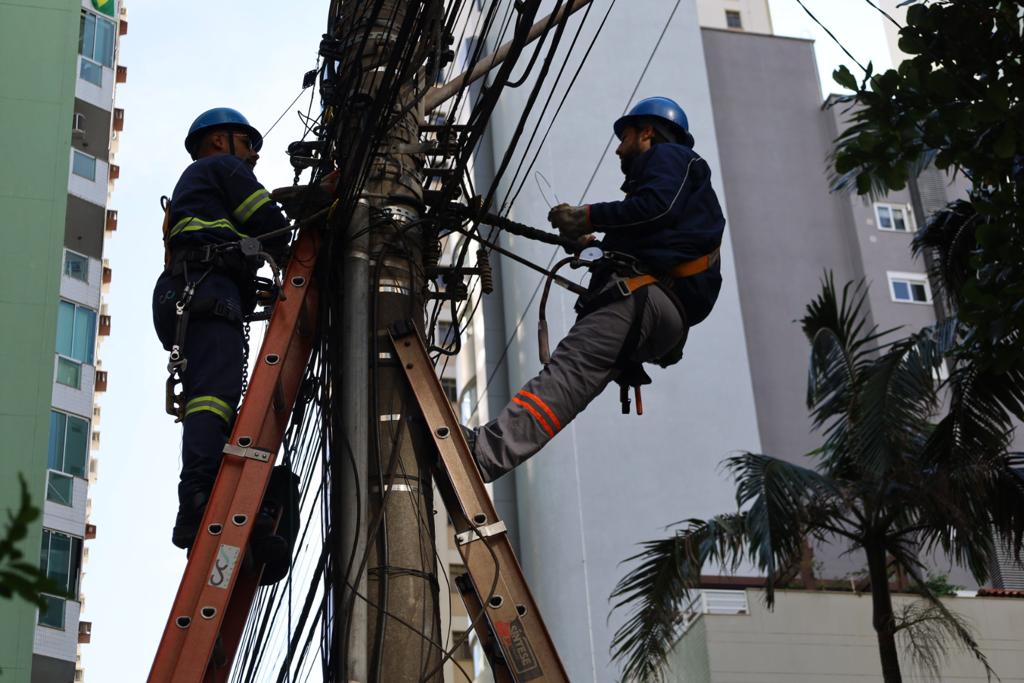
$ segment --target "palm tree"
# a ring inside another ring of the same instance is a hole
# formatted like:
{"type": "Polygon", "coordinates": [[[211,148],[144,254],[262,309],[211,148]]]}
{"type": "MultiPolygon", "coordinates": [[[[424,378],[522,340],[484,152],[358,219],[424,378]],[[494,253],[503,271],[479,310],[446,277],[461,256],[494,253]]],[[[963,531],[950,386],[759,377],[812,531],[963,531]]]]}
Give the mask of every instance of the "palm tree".
{"type": "Polygon", "coordinates": [[[799,565],[807,541],[844,542],[866,558],[882,673],[886,683],[901,682],[897,632],[914,661],[925,670],[937,670],[935,638],[942,635],[972,653],[991,675],[987,660],[964,622],[947,610],[927,584],[921,554],[940,549],[984,583],[995,554],[995,538],[1007,540],[1019,554],[1024,530],[1024,487],[1008,450],[1012,433],[1011,415],[1024,415],[1024,376],[1019,370],[988,376],[949,353],[964,331],[954,318],[891,343],[881,341],[890,334],[869,326],[864,313],[865,286],[848,284],[838,295],[831,275],[824,277],[822,292],[808,306],[801,325],[811,344],[807,399],[815,427],[823,432],[824,444],[810,454],[811,468],[763,454],[744,453],[727,459],[723,465],[736,482],[737,511],[705,520],[687,519],[670,538],[643,543],[641,551],[626,561],[637,563],[613,590],[614,609],[629,609],[628,619],[613,637],[613,657],[622,666],[624,680],[662,681],[666,657],[677,636],[680,609],[707,564],[735,569],[746,559],[767,576],[765,600],[772,607],[775,587],[799,565]],[[900,614],[894,612],[887,573],[892,565],[911,580],[924,603],[900,614]],[[935,423],[943,398],[949,401],[947,413],[935,423]],[[944,359],[949,368],[948,378],[940,379],[944,359]]]}

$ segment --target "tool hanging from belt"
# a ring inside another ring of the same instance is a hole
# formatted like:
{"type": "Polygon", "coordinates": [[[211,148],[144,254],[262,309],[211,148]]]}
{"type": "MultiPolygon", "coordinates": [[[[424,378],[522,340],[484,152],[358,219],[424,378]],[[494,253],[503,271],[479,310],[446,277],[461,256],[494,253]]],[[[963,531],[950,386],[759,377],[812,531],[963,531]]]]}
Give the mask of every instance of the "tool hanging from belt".
{"type": "MultiPolygon", "coordinates": [[[[682,318],[684,331],[681,339],[669,352],[654,361],[665,368],[679,361],[688,333],[685,308],[670,287],[673,280],[697,275],[713,267],[719,260],[719,249],[696,259],[679,264],[660,278],[645,272],[636,258],[617,252],[607,252],[596,246],[585,247],[579,254],[561,260],[552,270],[553,274],[566,264],[575,269],[581,267],[606,269],[624,277],[611,286],[580,296],[575,308],[580,318],[615,301],[631,297],[635,301],[633,320],[613,366],[621,371],[615,381],[620,385],[620,399],[623,414],[630,414],[629,387],[634,389],[638,415],[644,414],[640,387],[652,382],[642,363],[630,360],[639,345],[643,319],[643,313],[649,293],[647,286],[656,285],[662,289],[677,308],[682,318]]],[[[546,316],[546,308],[552,277],[545,284],[540,306],[538,329],[540,360],[545,366],[550,360],[549,344],[546,316]]]]}
{"type": "Polygon", "coordinates": [[[207,315],[221,317],[231,322],[247,323],[252,320],[267,319],[270,314],[262,313],[245,316],[237,306],[233,306],[220,299],[208,298],[194,299],[197,289],[210,272],[224,265],[230,252],[238,250],[241,261],[262,258],[270,266],[273,273],[273,279],[251,275],[252,283],[257,292],[268,292],[267,301],[284,300],[280,271],[275,261],[263,249],[259,238],[245,238],[237,242],[209,245],[188,251],[168,261],[172,274],[180,265],[185,282],[181,297],[175,304],[175,332],[167,367],[169,375],[165,387],[165,411],[179,422],[183,420],[186,401],[183,390],[177,391],[182,384],[188,363],[185,348],[189,318],[194,315],[207,315]],[[189,263],[206,269],[196,280],[189,279],[189,263]]]}

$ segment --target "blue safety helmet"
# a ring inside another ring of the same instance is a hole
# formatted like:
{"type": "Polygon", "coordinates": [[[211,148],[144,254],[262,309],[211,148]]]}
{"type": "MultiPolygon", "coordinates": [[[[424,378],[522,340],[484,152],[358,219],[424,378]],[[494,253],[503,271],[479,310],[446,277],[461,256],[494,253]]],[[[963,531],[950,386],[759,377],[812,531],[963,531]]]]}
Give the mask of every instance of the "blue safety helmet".
{"type": "Polygon", "coordinates": [[[258,152],[262,145],[263,138],[257,129],[253,127],[241,113],[234,109],[223,107],[208,110],[199,115],[192,124],[185,139],[184,144],[191,157],[195,160],[199,145],[205,133],[215,129],[236,130],[248,135],[254,152],[258,152]]]}
{"type": "Polygon", "coordinates": [[[692,147],[694,143],[692,136],[689,131],[688,120],[684,110],[674,100],[664,97],[650,97],[640,101],[624,116],[615,121],[613,127],[615,135],[621,140],[624,128],[642,118],[656,119],[660,125],[656,126],[662,134],[676,142],[692,147]]]}

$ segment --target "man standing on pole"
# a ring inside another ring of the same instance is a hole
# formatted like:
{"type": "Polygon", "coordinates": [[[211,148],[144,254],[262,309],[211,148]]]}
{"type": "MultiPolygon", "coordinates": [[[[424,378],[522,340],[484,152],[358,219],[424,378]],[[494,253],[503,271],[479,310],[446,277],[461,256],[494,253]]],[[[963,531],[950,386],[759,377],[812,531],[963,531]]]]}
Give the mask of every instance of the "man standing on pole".
{"type": "Polygon", "coordinates": [[[539,374],[525,385],[495,419],[466,434],[485,481],[494,480],[534,455],[614,380],[622,384],[624,413],[627,409],[626,387],[650,383],[641,363],[654,362],[666,367],[679,361],[689,328],[707,318],[717,298],[721,283],[718,254],[725,223],[706,162],[693,151],[694,142],[684,110],[670,98],[654,97],[642,100],[613,125],[620,144],[616,150],[625,176],[623,200],[577,206],[561,204],[552,209],[548,218],[564,237],[599,246],[609,255],[594,267],[588,293],[577,302],[578,319],[539,374]],[[604,233],[604,240],[596,241],[595,232],[604,233]]]}

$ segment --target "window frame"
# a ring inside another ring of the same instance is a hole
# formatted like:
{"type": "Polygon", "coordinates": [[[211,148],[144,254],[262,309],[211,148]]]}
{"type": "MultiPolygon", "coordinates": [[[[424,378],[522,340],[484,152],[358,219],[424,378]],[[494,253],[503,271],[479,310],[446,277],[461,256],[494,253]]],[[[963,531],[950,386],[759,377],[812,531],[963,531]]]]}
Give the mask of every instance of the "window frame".
{"type": "Polygon", "coordinates": [[[47,489],[46,500],[62,506],[73,507],[74,497],[74,476],[57,470],[47,469],[47,489]],[[63,480],[67,479],[70,483],[71,490],[66,502],[57,498],[49,496],[52,489],[56,492],[56,488],[52,486],[52,481],[55,477],[63,480]]]}
{"type": "Polygon", "coordinates": [[[89,307],[64,299],[60,299],[58,304],[57,337],[55,341],[55,354],[83,365],[95,365],[96,339],[98,331],[99,312],[89,307]],[[91,331],[84,341],[87,352],[80,358],[75,355],[77,335],[80,323],[79,311],[84,311],[91,314],[91,331]],[[71,353],[64,353],[60,347],[61,329],[60,331],[61,319],[60,310],[63,305],[68,305],[72,307],[71,328],[69,337],[71,346],[67,350],[71,353]]]}
{"type": "Polygon", "coordinates": [[[890,298],[893,303],[922,305],[933,305],[933,295],[927,275],[922,273],[894,272],[889,271],[887,274],[888,287],[890,298]],[[898,282],[908,284],[908,291],[911,292],[911,299],[904,299],[896,297],[895,283],[898,282]],[[925,301],[919,301],[913,298],[912,289],[913,285],[921,285],[924,287],[925,297],[925,301]]]}
{"type": "Polygon", "coordinates": [[[873,207],[873,211],[876,227],[880,231],[902,234],[910,234],[916,232],[916,223],[911,206],[906,204],[893,203],[889,202],[874,202],[873,207]],[[893,227],[887,228],[883,226],[880,211],[883,207],[890,212],[890,221],[893,227]],[[903,215],[903,221],[906,228],[905,230],[896,229],[895,210],[901,211],[903,215]]]}
{"type": "Polygon", "coordinates": [[[62,268],[62,275],[89,285],[89,272],[90,260],[88,256],[70,249],[65,248],[64,260],[62,268]],[[69,273],[67,268],[69,256],[79,257],[84,260],[83,278],[78,277],[69,273]]]}
{"type": "Polygon", "coordinates": [[[98,159],[95,157],[73,147],[72,154],[72,159],[71,170],[72,174],[91,182],[96,182],[96,176],[98,165],[98,159]],[[82,158],[92,162],[92,170],[91,177],[78,172],[76,165],[76,159],[82,158]]]}
{"type": "Polygon", "coordinates": [[[51,408],[51,425],[48,440],[48,469],[53,470],[74,477],[85,479],[88,475],[92,433],[90,421],[82,417],[51,408]],[[68,435],[68,419],[78,420],[85,424],[85,430],[84,451],[81,474],[69,468],[67,455],[68,435]],[[63,429],[58,430],[63,436],[63,443],[55,448],[52,442],[56,442],[57,436],[54,432],[54,416],[57,416],[58,424],[63,417],[63,429]],[[51,462],[51,451],[59,448],[59,454],[55,454],[54,458],[51,462]]]}
{"type": "Polygon", "coordinates": [[[726,27],[729,29],[735,29],[742,30],[743,28],[741,11],[737,10],[725,9],[726,27]],[[735,17],[736,24],[734,25],[729,21],[735,17]]]}

